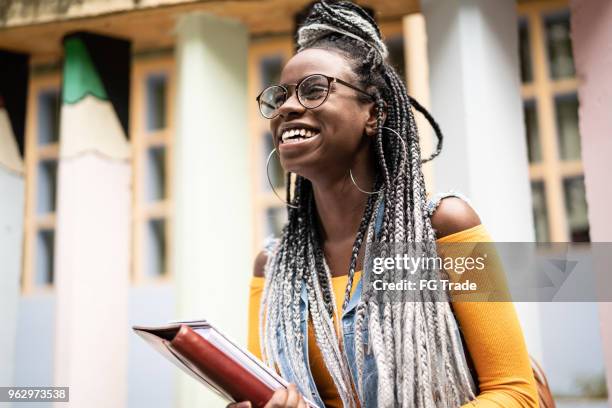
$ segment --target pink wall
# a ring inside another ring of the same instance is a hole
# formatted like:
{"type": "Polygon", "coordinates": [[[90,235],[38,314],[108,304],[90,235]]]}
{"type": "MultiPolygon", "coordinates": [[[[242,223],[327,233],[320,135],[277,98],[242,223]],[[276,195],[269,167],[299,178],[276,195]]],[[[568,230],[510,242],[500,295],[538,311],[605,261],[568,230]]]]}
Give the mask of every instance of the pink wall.
{"type": "MultiPolygon", "coordinates": [[[[592,242],[612,242],[612,78],[612,0],[571,0],[571,15],[572,37],[577,73],[581,83],[579,87],[579,117],[586,191],[589,214],[590,234],[592,242]]],[[[603,345],[606,362],[608,391],[612,391],[612,303],[600,303],[600,313],[603,345]]],[[[609,274],[610,265],[599,265],[606,268],[609,274]]]]}

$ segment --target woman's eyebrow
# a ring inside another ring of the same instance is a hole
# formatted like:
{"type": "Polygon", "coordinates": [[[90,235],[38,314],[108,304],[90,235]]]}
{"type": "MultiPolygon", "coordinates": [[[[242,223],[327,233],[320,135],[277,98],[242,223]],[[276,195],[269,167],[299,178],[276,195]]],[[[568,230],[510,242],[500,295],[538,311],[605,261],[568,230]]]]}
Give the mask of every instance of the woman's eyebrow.
{"type": "Polygon", "coordinates": [[[288,82],[282,83],[279,85],[287,86],[291,86],[295,85],[303,79],[311,75],[307,75],[301,78],[300,78],[293,82],[288,82]]]}

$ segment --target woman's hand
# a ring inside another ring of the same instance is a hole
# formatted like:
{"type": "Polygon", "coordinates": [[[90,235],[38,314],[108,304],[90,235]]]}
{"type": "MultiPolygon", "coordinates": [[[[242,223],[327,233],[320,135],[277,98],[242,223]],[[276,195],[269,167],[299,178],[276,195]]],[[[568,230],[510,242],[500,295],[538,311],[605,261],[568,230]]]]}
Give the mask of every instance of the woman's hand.
{"type": "MultiPolygon", "coordinates": [[[[298,391],[296,385],[291,384],[285,389],[278,389],[273,395],[264,408],[307,408],[307,405],[303,398],[298,391]]],[[[245,401],[229,404],[226,408],[251,408],[252,406],[249,401],[245,401]]]]}

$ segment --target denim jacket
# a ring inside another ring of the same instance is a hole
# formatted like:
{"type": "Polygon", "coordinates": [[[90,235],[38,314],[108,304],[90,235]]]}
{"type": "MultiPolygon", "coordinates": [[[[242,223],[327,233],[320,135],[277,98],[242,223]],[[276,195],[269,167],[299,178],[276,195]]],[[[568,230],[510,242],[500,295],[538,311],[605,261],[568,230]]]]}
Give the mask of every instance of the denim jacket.
{"type": "MultiPolygon", "coordinates": [[[[354,382],[357,383],[357,375],[355,353],[355,326],[356,308],[361,297],[362,289],[362,279],[360,279],[346,308],[342,313],[341,319],[344,348],[354,382]]],[[[377,370],[373,352],[367,351],[364,357],[363,387],[365,401],[361,401],[361,407],[375,407],[377,403],[377,370]]],[[[302,287],[300,308],[301,314],[301,331],[304,339],[308,339],[308,298],[305,285],[302,287]]],[[[460,193],[452,190],[444,193],[440,193],[431,198],[427,205],[428,216],[432,215],[442,198],[450,196],[460,197],[469,203],[468,199],[460,193]]],[[[311,395],[305,395],[321,408],[325,406],[317,390],[312,374],[309,369],[309,378],[311,395]]],[[[375,233],[378,234],[382,225],[384,211],[381,205],[375,219],[375,233]]],[[[280,359],[279,363],[282,367],[282,372],[290,373],[284,350],[280,348],[279,353],[280,359]]],[[[362,338],[365,344],[365,350],[371,350],[366,346],[369,340],[367,320],[363,327],[364,332],[362,338]]],[[[308,341],[303,341],[303,354],[306,360],[306,367],[310,367],[308,355],[308,341]]],[[[287,378],[288,381],[296,383],[295,379],[287,378]]],[[[459,332],[458,326],[454,329],[459,332]]],[[[471,388],[475,389],[473,383],[471,388]]]]}

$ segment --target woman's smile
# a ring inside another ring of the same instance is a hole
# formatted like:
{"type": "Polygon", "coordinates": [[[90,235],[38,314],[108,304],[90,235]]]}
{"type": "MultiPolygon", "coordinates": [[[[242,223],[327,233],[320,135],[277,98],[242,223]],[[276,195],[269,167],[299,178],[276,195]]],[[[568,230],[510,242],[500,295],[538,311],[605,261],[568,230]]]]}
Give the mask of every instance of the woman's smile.
{"type": "Polygon", "coordinates": [[[319,131],[302,128],[296,128],[298,129],[287,130],[282,133],[280,140],[280,144],[293,144],[310,139],[313,137],[316,137],[320,135],[319,131]]]}
{"type": "Polygon", "coordinates": [[[320,128],[303,122],[293,121],[285,123],[278,127],[275,138],[276,144],[278,146],[285,144],[296,144],[319,136],[321,132],[320,128]]]}

